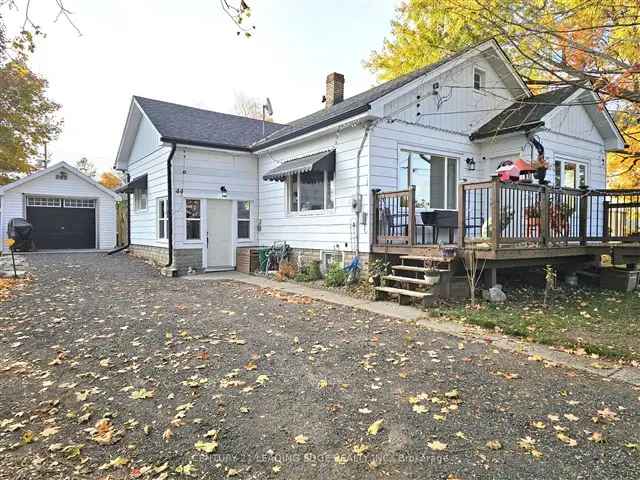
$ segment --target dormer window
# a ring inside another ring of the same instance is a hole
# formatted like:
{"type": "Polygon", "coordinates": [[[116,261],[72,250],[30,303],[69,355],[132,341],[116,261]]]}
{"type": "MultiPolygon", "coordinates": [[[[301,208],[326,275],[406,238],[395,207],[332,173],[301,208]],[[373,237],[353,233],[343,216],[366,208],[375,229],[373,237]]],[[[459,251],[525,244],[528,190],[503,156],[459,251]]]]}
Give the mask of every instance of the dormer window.
{"type": "Polygon", "coordinates": [[[486,72],[481,69],[477,67],[473,69],[473,86],[474,90],[479,92],[484,90],[486,86],[486,72]]]}

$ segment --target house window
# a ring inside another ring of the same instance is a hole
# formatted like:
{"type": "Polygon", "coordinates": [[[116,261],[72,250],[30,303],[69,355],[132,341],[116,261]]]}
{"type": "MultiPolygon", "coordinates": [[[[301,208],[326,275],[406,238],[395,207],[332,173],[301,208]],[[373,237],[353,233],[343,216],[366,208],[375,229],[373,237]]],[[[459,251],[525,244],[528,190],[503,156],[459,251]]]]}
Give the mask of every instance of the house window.
{"type": "Polygon", "coordinates": [[[157,207],[157,233],[158,239],[167,239],[168,208],[167,199],[163,198],[158,200],[157,207]]]}
{"type": "Polygon", "coordinates": [[[486,73],[483,69],[475,68],[473,70],[473,85],[474,91],[482,91],[486,86],[486,73]]]}
{"type": "Polygon", "coordinates": [[[237,201],[237,239],[251,239],[251,202],[247,201],[237,201]]]}
{"type": "Polygon", "coordinates": [[[556,160],[554,165],[555,181],[555,187],[576,188],[587,185],[588,181],[587,176],[587,165],[579,162],[564,160],[556,160]]]}
{"type": "Polygon", "coordinates": [[[295,174],[289,177],[289,210],[292,212],[333,209],[335,204],[335,169],[321,171],[312,171],[295,174]]]}
{"type": "Polygon", "coordinates": [[[400,154],[398,173],[398,189],[407,189],[415,185],[416,193],[416,207],[427,209],[448,209],[455,210],[457,206],[457,180],[458,162],[457,158],[434,155],[413,151],[403,150],[400,154]]]}
{"type": "Polygon", "coordinates": [[[186,199],[186,240],[196,240],[201,238],[201,204],[200,200],[190,199],[186,199]]]}
{"type": "Polygon", "coordinates": [[[63,170],[56,174],[55,178],[58,180],[67,180],[68,178],[68,177],[67,173],[63,170]]]}
{"type": "Polygon", "coordinates": [[[147,189],[134,189],[134,206],[135,210],[147,210],[147,189]]]}

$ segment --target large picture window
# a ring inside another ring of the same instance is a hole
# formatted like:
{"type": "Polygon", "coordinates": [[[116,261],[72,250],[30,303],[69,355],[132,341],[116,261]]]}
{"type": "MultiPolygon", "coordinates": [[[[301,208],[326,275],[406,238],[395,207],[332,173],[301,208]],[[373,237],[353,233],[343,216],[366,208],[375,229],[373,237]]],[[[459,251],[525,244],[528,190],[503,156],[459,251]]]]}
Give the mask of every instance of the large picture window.
{"type": "Polygon", "coordinates": [[[200,200],[194,199],[187,199],[185,204],[186,212],[186,240],[196,240],[201,238],[201,204],[200,200]]]}
{"type": "Polygon", "coordinates": [[[416,192],[416,207],[428,209],[448,209],[455,210],[457,206],[457,180],[458,162],[457,158],[441,156],[406,150],[401,150],[398,167],[398,188],[402,190],[415,186],[416,192]]]}
{"type": "Polygon", "coordinates": [[[335,204],[335,169],[321,171],[311,171],[294,174],[289,177],[289,210],[292,212],[333,209],[335,204]]]}
{"type": "Polygon", "coordinates": [[[247,201],[237,201],[237,238],[241,240],[251,239],[251,202],[247,201]]]}

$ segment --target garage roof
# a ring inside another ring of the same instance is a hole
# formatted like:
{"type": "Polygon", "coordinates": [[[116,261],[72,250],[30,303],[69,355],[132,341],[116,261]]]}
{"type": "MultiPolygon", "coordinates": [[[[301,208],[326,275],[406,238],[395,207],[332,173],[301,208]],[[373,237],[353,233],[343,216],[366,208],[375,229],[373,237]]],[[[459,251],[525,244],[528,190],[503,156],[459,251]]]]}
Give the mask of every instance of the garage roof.
{"type": "Polygon", "coordinates": [[[0,187],[0,196],[5,193],[40,177],[64,168],[88,183],[89,183],[99,190],[115,199],[120,199],[119,195],[113,191],[108,189],[88,176],[84,174],[74,167],[63,161],[41,170],[39,170],[16,181],[0,187]]]}

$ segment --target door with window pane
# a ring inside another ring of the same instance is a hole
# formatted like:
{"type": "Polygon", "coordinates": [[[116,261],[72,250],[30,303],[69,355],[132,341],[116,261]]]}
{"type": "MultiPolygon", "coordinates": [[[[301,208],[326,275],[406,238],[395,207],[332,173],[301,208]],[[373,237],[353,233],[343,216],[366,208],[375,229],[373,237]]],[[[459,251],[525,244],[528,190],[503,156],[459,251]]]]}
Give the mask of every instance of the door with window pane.
{"type": "Polygon", "coordinates": [[[458,158],[435,155],[430,155],[422,152],[408,151],[403,150],[400,155],[398,169],[398,187],[401,191],[415,185],[416,195],[416,208],[429,210],[438,209],[446,209],[455,210],[457,206],[457,180],[458,158]]]}

